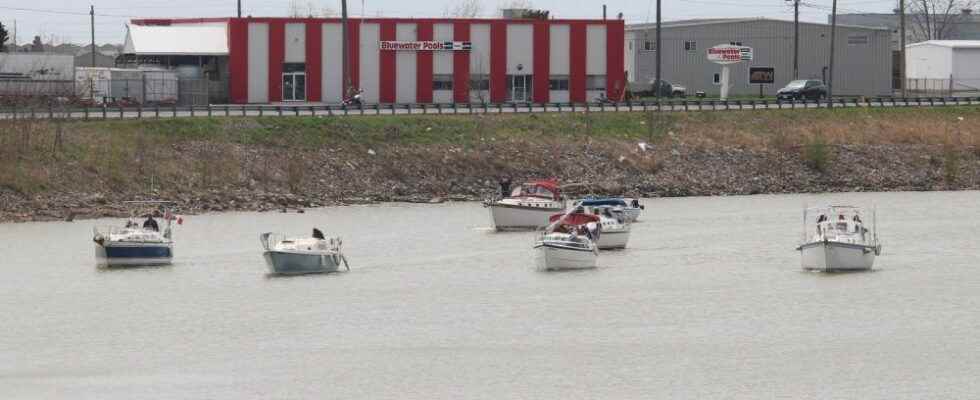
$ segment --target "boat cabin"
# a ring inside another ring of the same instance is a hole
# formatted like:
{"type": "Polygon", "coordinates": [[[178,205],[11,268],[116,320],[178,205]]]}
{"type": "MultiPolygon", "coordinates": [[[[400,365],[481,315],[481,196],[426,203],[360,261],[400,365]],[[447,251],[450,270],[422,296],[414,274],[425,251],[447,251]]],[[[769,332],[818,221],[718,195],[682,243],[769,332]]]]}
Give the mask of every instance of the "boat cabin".
{"type": "Polygon", "coordinates": [[[514,189],[511,194],[511,198],[527,197],[531,197],[557,201],[560,200],[560,189],[557,181],[551,180],[545,181],[537,181],[526,183],[514,189]]]}

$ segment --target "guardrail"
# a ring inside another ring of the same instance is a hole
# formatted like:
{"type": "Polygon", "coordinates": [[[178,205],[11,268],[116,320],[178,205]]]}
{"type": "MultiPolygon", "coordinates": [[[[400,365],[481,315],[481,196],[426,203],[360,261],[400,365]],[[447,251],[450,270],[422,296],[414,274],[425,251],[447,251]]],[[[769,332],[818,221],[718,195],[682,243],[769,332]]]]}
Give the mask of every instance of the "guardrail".
{"type": "Polygon", "coordinates": [[[620,103],[544,103],[448,104],[377,104],[358,106],[328,105],[218,105],[196,106],[152,106],[68,108],[54,105],[46,107],[0,107],[0,119],[68,119],[87,120],[216,117],[311,116],[430,115],[450,114],[455,115],[525,113],[600,112],[674,112],[846,108],[932,107],[980,105],[980,97],[923,97],[905,98],[883,97],[867,97],[863,98],[839,98],[829,102],[825,100],[806,101],[752,100],[696,100],[624,102],[620,103]]]}

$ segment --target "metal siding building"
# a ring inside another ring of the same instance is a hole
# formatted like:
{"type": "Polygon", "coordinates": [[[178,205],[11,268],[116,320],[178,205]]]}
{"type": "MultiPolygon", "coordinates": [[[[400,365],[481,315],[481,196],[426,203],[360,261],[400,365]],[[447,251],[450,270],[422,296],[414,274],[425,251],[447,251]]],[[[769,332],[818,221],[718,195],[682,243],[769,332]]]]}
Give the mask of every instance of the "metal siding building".
{"type": "MultiPolygon", "coordinates": [[[[731,65],[733,84],[730,95],[751,95],[759,93],[759,87],[748,83],[749,67],[775,67],[775,83],[764,87],[766,95],[775,95],[776,91],[793,79],[794,23],[790,21],[763,19],[717,19],[668,22],[663,24],[663,80],[688,87],[688,95],[700,90],[712,96],[720,93],[720,86],[714,83],[714,75],[721,72],[720,66],[706,60],[706,50],[720,44],[738,43],[754,48],[754,61],[731,65]]],[[[885,29],[839,26],[837,33],[837,49],[834,85],[834,95],[892,95],[892,59],[889,45],[890,31],[885,29]]],[[[652,82],[656,74],[655,50],[656,35],[655,25],[643,24],[627,26],[627,68],[630,85],[635,89],[652,82]]],[[[801,79],[825,79],[829,63],[831,26],[809,23],[800,23],[799,75],[801,79]]]]}
{"type": "MultiPolygon", "coordinates": [[[[455,19],[367,18],[350,20],[350,58],[352,87],[363,89],[363,100],[368,103],[389,103],[544,102],[587,101],[604,94],[611,98],[621,98],[626,88],[624,60],[624,21],[614,20],[455,19]],[[381,41],[413,42],[431,41],[448,42],[471,42],[472,49],[450,51],[382,50],[381,41]]],[[[187,20],[133,20],[132,24],[150,27],[223,26],[227,28],[227,50],[231,103],[262,103],[292,101],[338,103],[344,96],[341,23],[340,19],[298,18],[227,18],[187,20]]]]}
{"type": "Polygon", "coordinates": [[[953,81],[953,90],[980,91],[980,41],[950,40],[948,41],[927,41],[906,46],[907,74],[909,80],[946,80],[945,86],[950,86],[949,80],[953,81]]]}

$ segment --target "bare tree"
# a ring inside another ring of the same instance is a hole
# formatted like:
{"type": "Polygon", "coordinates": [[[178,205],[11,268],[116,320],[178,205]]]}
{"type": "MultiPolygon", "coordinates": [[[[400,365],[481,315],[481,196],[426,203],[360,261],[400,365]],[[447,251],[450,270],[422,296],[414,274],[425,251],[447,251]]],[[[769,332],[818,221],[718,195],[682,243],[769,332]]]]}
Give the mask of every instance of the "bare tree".
{"type": "Polygon", "coordinates": [[[288,16],[294,18],[319,17],[331,17],[336,16],[336,12],[331,8],[327,6],[323,6],[319,1],[313,0],[290,0],[288,8],[288,16]]]}
{"type": "Polygon", "coordinates": [[[534,8],[533,4],[531,0],[507,0],[500,3],[499,9],[503,10],[508,9],[532,9],[534,8]]]}
{"type": "Polygon", "coordinates": [[[919,42],[929,40],[945,40],[954,38],[957,32],[957,26],[971,16],[966,10],[970,10],[977,5],[977,0],[911,0],[908,5],[908,13],[911,30],[910,35],[913,41],[919,42]]]}
{"type": "Polygon", "coordinates": [[[458,2],[452,7],[446,5],[444,14],[448,17],[467,18],[475,18],[481,16],[483,9],[480,0],[464,0],[459,2],[458,2]]]}

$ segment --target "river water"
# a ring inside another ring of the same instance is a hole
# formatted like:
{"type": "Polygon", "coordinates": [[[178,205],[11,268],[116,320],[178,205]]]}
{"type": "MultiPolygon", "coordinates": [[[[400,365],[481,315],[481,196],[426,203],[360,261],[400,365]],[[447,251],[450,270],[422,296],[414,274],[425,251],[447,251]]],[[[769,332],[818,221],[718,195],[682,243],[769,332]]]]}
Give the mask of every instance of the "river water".
{"type": "Polygon", "coordinates": [[[975,398],[980,391],[980,192],[725,197],[647,200],[642,222],[634,226],[629,250],[602,254],[596,271],[546,274],[533,270],[532,233],[491,233],[487,213],[479,204],[361,206],[312,210],[305,214],[237,213],[191,216],[177,232],[178,248],[173,267],[105,271],[95,267],[90,230],[119,220],[0,225],[0,399],[398,399],[465,398],[469,399],[814,398],[890,399],[975,398]],[[876,204],[884,251],[875,272],[832,275],[802,272],[794,248],[801,234],[801,208],[826,202],[876,204]],[[350,273],[282,278],[267,277],[257,235],[268,230],[306,234],[314,225],[345,238],[350,273]]]}

